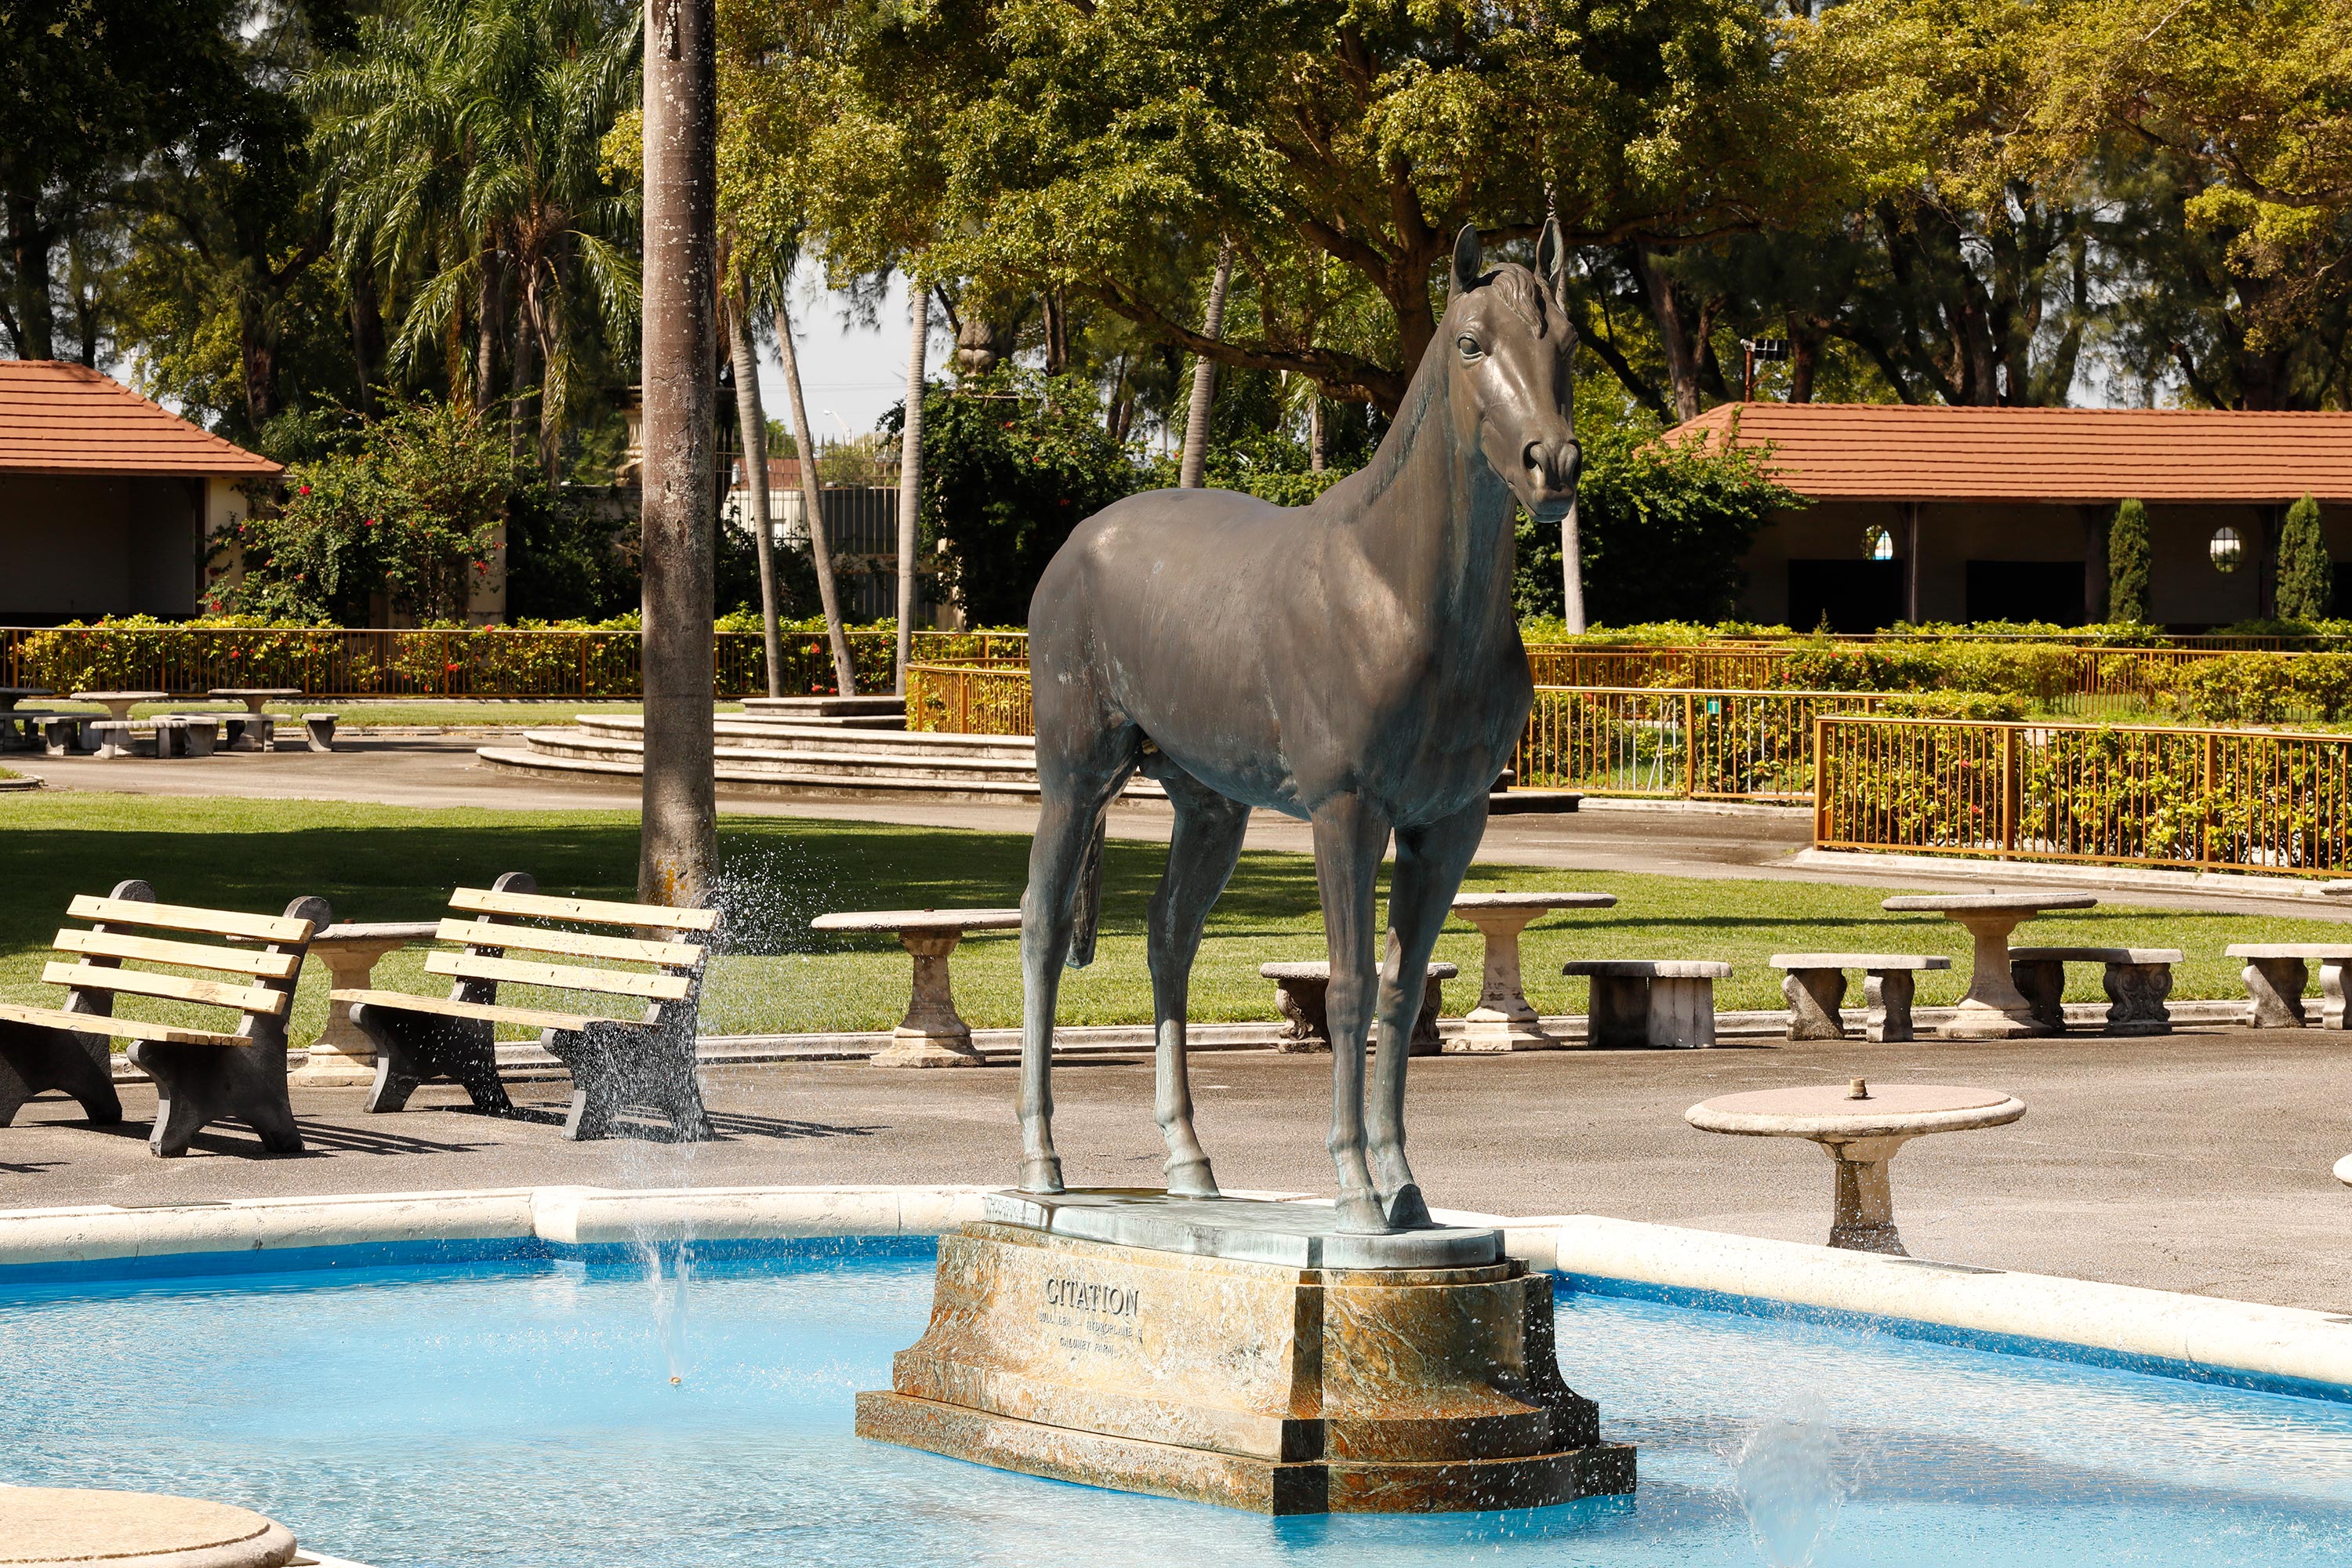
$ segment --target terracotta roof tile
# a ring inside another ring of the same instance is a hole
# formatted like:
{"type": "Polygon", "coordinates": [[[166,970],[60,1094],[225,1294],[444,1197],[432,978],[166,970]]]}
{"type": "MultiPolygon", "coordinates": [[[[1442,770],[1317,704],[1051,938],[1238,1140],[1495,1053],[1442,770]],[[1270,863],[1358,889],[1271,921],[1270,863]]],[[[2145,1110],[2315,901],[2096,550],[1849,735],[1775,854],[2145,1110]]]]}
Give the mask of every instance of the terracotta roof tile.
{"type": "Polygon", "coordinates": [[[92,369],[66,362],[0,361],[0,472],[143,475],[268,475],[281,472],[281,466],[197,427],[92,369]]]}
{"type": "Polygon", "coordinates": [[[1735,428],[1741,447],[1771,444],[1771,463],[1780,482],[1808,498],[1928,500],[2015,500],[2051,502],[2111,502],[2124,499],[2184,502],[2274,502],[2311,494],[2322,500],[2352,500],[2352,414],[1750,403],[1721,405],[1668,433],[1720,441],[1735,428]]]}

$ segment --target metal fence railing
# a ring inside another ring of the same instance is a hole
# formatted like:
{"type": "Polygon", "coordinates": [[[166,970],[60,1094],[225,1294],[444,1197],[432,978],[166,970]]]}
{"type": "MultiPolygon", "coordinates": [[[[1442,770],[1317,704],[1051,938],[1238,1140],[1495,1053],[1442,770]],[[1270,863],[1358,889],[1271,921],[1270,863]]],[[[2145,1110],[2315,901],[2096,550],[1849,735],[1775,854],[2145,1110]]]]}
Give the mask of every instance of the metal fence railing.
{"type": "MultiPolygon", "coordinates": [[[[446,698],[634,699],[642,695],[639,633],[625,630],[259,628],[207,626],[100,626],[0,629],[0,685],[74,689],[157,689],[185,696],[229,686],[283,686],[320,698],[446,698]]],[[[918,631],[911,637],[914,658],[933,664],[1025,658],[1025,633],[918,631]]],[[[763,643],[759,634],[725,632],[715,637],[714,679],[722,697],[754,695],[766,691],[763,643]]],[[[836,685],[829,646],[824,632],[791,631],[782,637],[782,688],[787,694],[831,693],[836,685]]],[[[896,636],[889,628],[859,628],[847,633],[858,685],[862,691],[890,690],[896,636]]]]}
{"type": "Polygon", "coordinates": [[[1818,847],[2095,863],[2257,869],[2303,875],[2339,873],[2352,866],[2352,736],[2186,728],[1829,716],[1817,720],[1814,842],[1818,847]]]}
{"type": "Polygon", "coordinates": [[[918,663],[909,665],[907,695],[907,725],[912,731],[1024,737],[1034,734],[1031,679],[1026,663],[1003,662],[953,664],[918,663]]]}
{"type": "Polygon", "coordinates": [[[1807,798],[1812,787],[1814,721],[1822,713],[1874,711],[1885,700],[1879,694],[1733,689],[1645,689],[1539,687],[1512,765],[1519,786],[1625,795],[1790,801],[1807,798]]]}

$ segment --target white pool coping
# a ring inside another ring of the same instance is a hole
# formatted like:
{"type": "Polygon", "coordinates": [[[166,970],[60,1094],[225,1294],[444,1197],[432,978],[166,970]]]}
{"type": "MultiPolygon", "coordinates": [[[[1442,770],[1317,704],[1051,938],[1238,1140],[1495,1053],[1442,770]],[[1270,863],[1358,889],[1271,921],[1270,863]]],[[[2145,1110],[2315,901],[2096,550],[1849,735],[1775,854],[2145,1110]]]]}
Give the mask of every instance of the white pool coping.
{"type": "MultiPolygon", "coordinates": [[[[1502,1216],[1441,1211],[1439,1219],[1502,1227],[1509,1252],[1583,1289],[1745,1310],[1780,1309],[1874,1320],[1891,1330],[2036,1353],[2088,1352],[2087,1358],[2210,1380],[2259,1382],[2352,1399],[2352,1315],[1865,1253],[1592,1215],[1502,1216]]],[[[138,1259],[229,1258],[254,1252],[403,1243],[534,1240],[555,1247],[614,1245],[687,1234],[701,1241],[935,1236],[981,1215],[985,1185],[762,1186],[629,1190],[557,1185],[469,1191],[237,1199],[220,1203],[132,1208],[104,1205],[0,1211],[0,1287],[16,1267],[42,1265],[26,1278],[57,1283],[60,1266],[138,1259]]],[[[1298,1199],[1297,1194],[1234,1194],[1298,1199]]]]}

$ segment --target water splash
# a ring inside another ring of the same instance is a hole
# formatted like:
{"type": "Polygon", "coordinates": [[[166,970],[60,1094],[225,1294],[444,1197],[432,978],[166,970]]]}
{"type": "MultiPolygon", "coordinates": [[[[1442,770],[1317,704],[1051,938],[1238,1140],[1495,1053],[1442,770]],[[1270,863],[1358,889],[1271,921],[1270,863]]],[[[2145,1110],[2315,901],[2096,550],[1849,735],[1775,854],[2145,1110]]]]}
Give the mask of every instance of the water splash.
{"type": "Polygon", "coordinates": [[[1762,1559],[1775,1568],[1809,1568],[1834,1529],[1850,1487],[1840,1464],[1838,1434],[1827,1422],[1787,1415],[1763,1422],[1748,1432],[1729,1458],[1735,1489],[1748,1524],[1751,1540],[1762,1559]]]}
{"type": "Polygon", "coordinates": [[[675,1237],[655,1237],[641,1227],[632,1241],[643,1265],[649,1291],[655,1336],[670,1384],[681,1385],[689,1364],[687,1326],[695,1259],[691,1232],[684,1231],[675,1237]]]}

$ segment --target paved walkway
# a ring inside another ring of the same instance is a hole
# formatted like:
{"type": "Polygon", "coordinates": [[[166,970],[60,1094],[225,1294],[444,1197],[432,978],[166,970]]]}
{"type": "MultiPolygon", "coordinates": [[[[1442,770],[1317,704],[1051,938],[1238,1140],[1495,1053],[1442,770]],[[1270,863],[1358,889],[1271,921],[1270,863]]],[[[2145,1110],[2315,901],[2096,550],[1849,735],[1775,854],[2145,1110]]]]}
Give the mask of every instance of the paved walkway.
{"type": "MultiPolygon", "coordinates": [[[[1848,1079],[1968,1084],[2010,1090],[2032,1109],[2015,1127],[1915,1142],[1893,1163],[1896,1218],[1916,1256],[2352,1312],[2352,1192],[2333,1181],[2329,1166],[2352,1147],[2352,1035],[2229,1028],[2139,1041],[2085,1037],[2009,1044],[1778,1044],[1681,1052],[1565,1052],[1415,1061],[1409,1106],[1414,1160],[1433,1204],[1521,1214],[1591,1213],[1789,1239],[1821,1240],[1830,1221],[1831,1162],[1799,1142],[1700,1134],[1680,1120],[1692,1102],[1738,1089],[1848,1079]]],[[[299,1090],[294,1100],[311,1152],[265,1158],[236,1131],[208,1134],[184,1160],[159,1163],[143,1147],[152,1090],[126,1087],[127,1126],[104,1132],[81,1126],[69,1101],[36,1101],[0,1134],[0,1207],[574,1183],[617,1185],[1011,1181],[1017,1171],[1012,1068],[895,1071],[848,1063],[716,1069],[709,1079],[719,1142],[683,1147],[634,1139],[570,1145],[550,1125],[567,1086],[551,1080],[515,1086],[534,1121],[474,1116],[452,1089],[426,1089],[403,1115],[365,1116],[359,1089],[299,1090]]],[[[1201,1128],[1223,1180],[1232,1186],[1328,1192],[1328,1058],[1235,1051],[1194,1058],[1201,1128]]],[[[1074,1184],[1154,1185],[1163,1153],[1150,1113],[1151,1062],[1141,1053],[1059,1068],[1057,1137],[1074,1184]]]]}
{"type": "MultiPolygon", "coordinates": [[[[47,778],[54,788],[163,795],[361,801],[399,805],[562,811],[637,809],[640,795],[635,781],[530,774],[479,763],[473,739],[449,736],[411,739],[360,738],[331,753],[219,753],[211,759],[158,763],[142,759],[27,758],[10,765],[47,778]]],[[[1592,801],[1580,813],[1491,818],[1479,858],[1489,863],[1704,878],[1864,884],[1911,889],[1979,890],[1995,873],[1874,868],[1864,855],[1836,868],[1799,866],[1792,858],[1810,842],[1811,815],[1799,807],[1592,801]]],[[[1034,830],[1036,808],[1018,804],[789,800],[721,785],[719,795],[722,812],[966,828],[1027,835],[1034,830]]],[[[2205,887],[2162,892],[2119,880],[2081,887],[2136,905],[2326,917],[2339,906],[2205,887]]],[[[1255,812],[1246,842],[1251,848],[1312,853],[1308,826],[1268,811],[1255,812]]],[[[1165,842],[1171,816],[1164,805],[1137,804],[1112,812],[1109,831],[1117,837],[1165,842]]]]}

